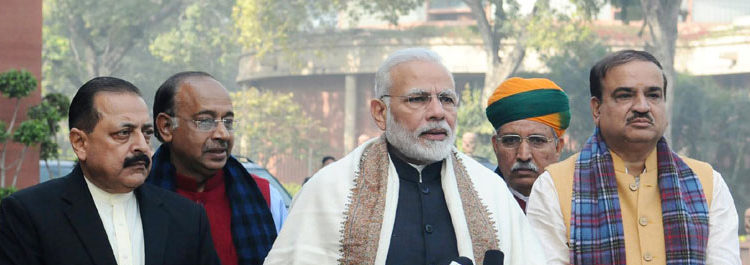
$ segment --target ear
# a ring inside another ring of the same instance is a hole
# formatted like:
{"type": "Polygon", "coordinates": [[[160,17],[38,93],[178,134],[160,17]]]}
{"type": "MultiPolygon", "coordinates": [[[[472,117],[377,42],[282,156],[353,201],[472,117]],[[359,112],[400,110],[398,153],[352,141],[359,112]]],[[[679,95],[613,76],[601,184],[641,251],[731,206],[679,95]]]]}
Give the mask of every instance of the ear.
{"type": "Polygon", "coordinates": [[[156,129],[158,130],[161,137],[164,141],[165,143],[167,142],[171,142],[172,134],[173,130],[172,129],[174,125],[171,117],[165,113],[160,113],[157,115],[156,122],[156,129]]]}
{"type": "Polygon", "coordinates": [[[86,161],[87,155],[88,139],[88,135],[83,131],[77,128],[71,128],[69,135],[69,141],[79,161],[86,161]]]}
{"type": "Polygon", "coordinates": [[[381,100],[375,99],[370,100],[370,106],[371,114],[376,124],[381,130],[385,131],[386,129],[387,111],[387,107],[385,103],[381,100]]]}
{"type": "Polygon", "coordinates": [[[597,98],[595,97],[591,97],[590,102],[590,106],[594,123],[598,126],[599,119],[600,115],[600,113],[599,109],[601,105],[601,101],[597,98]]]}

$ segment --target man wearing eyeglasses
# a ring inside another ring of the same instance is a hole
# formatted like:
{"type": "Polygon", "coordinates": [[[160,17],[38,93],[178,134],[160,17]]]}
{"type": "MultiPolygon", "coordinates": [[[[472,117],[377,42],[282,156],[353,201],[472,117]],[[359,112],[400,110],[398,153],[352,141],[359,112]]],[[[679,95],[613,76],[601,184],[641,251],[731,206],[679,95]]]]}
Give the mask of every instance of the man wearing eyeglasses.
{"type": "Polygon", "coordinates": [[[513,199],[504,182],[490,170],[454,148],[457,110],[459,103],[452,76],[436,53],[422,48],[398,50],[389,56],[376,73],[374,97],[370,102],[371,115],[384,134],[361,145],[349,154],[317,172],[296,197],[286,224],[267,259],[265,264],[449,264],[452,260],[477,264],[543,264],[543,254],[522,212],[513,199]]]}
{"type": "Polygon", "coordinates": [[[73,98],[68,111],[69,141],[78,160],[73,169],[67,176],[50,180],[16,192],[2,200],[0,204],[0,265],[143,265],[150,264],[220,265],[210,237],[210,230],[204,208],[173,193],[143,183],[149,174],[151,149],[149,144],[155,128],[139,89],[130,82],[114,77],[95,77],[81,86],[73,98]]]}
{"type": "Polygon", "coordinates": [[[569,102],[566,93],[552,81],[540,78],[528,79],[515,77],[507,80],[498,86],[489,99],[486,114],[496,131],[496,135],[492,139],[493,148],[497,158],[498,166],[494,171],[508,183],[508,187],[521,208],[524,212],[533,183],[542,172],[547,165],[557,162],[564,145],[563,135],[569,124],[570,119],[569,102]]]}
{"type": "Polygon", "coordinates": [[[210,75],[203,72],[180,72],[167,79],[157,90],[154,101],[153,114],[157,138],[163,143],[154,155],[152,169],[147,182],[178,193],[204,206],[208,216],[212,237],[222,264],[261,264],[271,247],[286,215],[286,209],[279,193],[264,179],[251,175],[231,154],[234,139],[233,132],[236,125],[231,99],[225,87],[210,75]]]}
{"type": "Polygon", "coordinates": [[[580,152],[561,162],[550,165],[534,184],[527,209],[528,218],[540,237],[548,257],[547,264],[729,264],[740,265],[737,231],[737,214],[729,189],[719,173],[713,170],[709,164],[681,156],[672,151],[663,135],[668,123],[666,112],[666,93],[667,81],[661,65],[654,56],[645,51],[625,50],[608,55],[593,66],[590,72],[590,104],[595,130],[580,152]]]}

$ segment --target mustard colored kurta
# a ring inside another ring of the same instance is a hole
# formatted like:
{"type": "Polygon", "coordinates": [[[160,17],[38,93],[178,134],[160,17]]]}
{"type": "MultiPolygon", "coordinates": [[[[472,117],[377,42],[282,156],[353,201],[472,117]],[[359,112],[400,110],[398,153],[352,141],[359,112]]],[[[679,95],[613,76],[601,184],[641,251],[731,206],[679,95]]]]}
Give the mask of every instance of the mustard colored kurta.
{"type": "MultiPolygon", "coordinates": [[[[627,264],[666,264],[665,244],[662,219],[661,201],[657,176],[657,156],[655,148],[647,158],[644,172],[626,172],[624,163],[619,156],[610,150],[615,171],[622,217],[627,264]],[[635,178],[639,175],[638,182],[635,178]]],[[[575,165],[578,153],[561,162],[548,166],[546,171],[534,185],[529,204],[533,209],[528,214],[532,224],[540,235],[540,240],[544,241],[551,221],[541,219],[553,217],[543,211],[559,207],[561,216],[564,223],[564,243],[568,242],[570,237],[571,203],[575,165]],[[535,195],[539,193],[549,193],[552,187],[558,198],[557,205],[549,205],[549,200],[545,201],[544,195],[535,195]],[[553,187],[543,184],[536,187],[540,182],[544,182],[543,177],[551,180],[553,187]]],[[[714,196],[715,172],[709,164],[684,157],[681,157],[699,178],[708,204],[711,209],[714,196]]],[[[736,215],[736,211],[727,190],[726,191],[732,211],[736,215]]],[[[723,225],[725,229],[731,229],[732,220],[727,220],[727,225],[723,225]]],[[[734,234],[736,239],[736,220],[734,216],[734,234]]],[[[726,189],[725,185],[719,176],[722,186],[726,189]]],[[[718,218],[709,214],[709,218],[718,218]]],[[[565,262],[569,262],[567,258],[563,258],[565,262]]],[[[731,218],[731,212],[726,214],[731,218]]],[[[710,256],[712,250],[707,250],[710,256]]]]}

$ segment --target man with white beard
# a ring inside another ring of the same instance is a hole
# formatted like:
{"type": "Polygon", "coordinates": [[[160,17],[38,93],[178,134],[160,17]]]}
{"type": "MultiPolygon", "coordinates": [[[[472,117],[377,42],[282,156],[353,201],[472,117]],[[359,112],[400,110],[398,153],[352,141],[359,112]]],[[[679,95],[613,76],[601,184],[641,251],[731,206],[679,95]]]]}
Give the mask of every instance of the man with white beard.
{"type": "Polygon", "coordinates": [[[345,157],[322,169],[306,184],[294,200],[287,220],[264,264],[448,264],[455,261],[461,264],[542,264],[544,259],[540,246],[521,211],[503,181],[490,170],[454,148],[457,110],[459,102],[452,76],[436,53],[422,48],[412,48],[394,52],[381,66],[376,74],[374,99],[370,101],[372,118],[384,134],[361,145],[345,157]]]}

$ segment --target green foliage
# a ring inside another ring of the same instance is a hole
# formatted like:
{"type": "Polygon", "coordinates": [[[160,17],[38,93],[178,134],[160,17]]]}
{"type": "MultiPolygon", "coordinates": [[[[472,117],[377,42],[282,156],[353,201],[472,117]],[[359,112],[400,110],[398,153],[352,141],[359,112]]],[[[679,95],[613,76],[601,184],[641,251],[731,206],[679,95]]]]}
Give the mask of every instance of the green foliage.
{"type": "MultiPolygon", "coordinates": [[[[54,106],[48,102],[42,101],[39,105],[30,107],[27,113],[28,117],[32,119],[41,120],[45,121],[50,120],[55,122],[61,120],[62,116],[54,106]]],[[[53,125],[58,126],[56,123],[53,125]]]]}
{"type": "MultiPolygon", "coordinates": [[[[261,91],[255,88],[250,88],[231,93],[235,114],[239,124],[235,132],[235,153],[249,157],[254,157],[262,165],[267,165],[270,160],[277,156],[289,156],[302,159],[308,153],[307,148],[320,152],[324,151],[320,135],[326,131],[318,122],[307,115],[297,103],[293,101],[293,94],[276,93],[271,91],[261,91]]],[[[314,152],[313,157],[318,157],[320,154],[314,152]]]]}
{"type": "Polygon", "coordinates": [[[218,1],[204,1],[194,2],[188,5],[173,27],[156,35],[149,44],[148,49],[151,54],[172,68],[179,69],[192,69],[198,66],[204,70],[209,72],[226,85],[233,84],[236,76],[238,62],[240,55],[240,48],[233,30],[234,21],[230,19],[234,1],[226,0],[218,1]]]}
{"type": "Polygon", "coordinates": [[[61,92],[67,95],[73,95],[79,86],[94,76],[113,75],[129,81],[141,88],[146,103],[150,105],[156,89],[168,76],[181,71],[196,70],[209,72],[230,89],[234,87],[240,50],[235,40],[230,38],[234,31],[231,15],[234,0],[199,1],[177,0],[134,0],[130,1],[110,0],[95,1],[91,0],[44,0],[43,49],[43,86],[46,92],[61,92]]]}
{"type": "Polygon", "coordinates": [[[491,143],[491,138],[495,132],[491,124],[488,120],[485,111],[485,102],[482,102],[482,92],[481,88],[475,88],[467,87],[462,90],[460,101],[460,106],[457,112],[457,122],[458,124],[456,132],[457,138],[456,146],[461,147],[461,142],[463,134],[468,132],[472,132],[477,134],[475,149],[473,155],[483,157],[495,164],[496,158],[491,143]]]}
{"type": "Polygon", "coordinates": [[[48,160],[55,159],[59,157],[59,144],[50,137],[50,138],[43,139],[45,140],[41,143],[40,148],[40,159],[43,160],[48,160]]]}
{"type": "Polygon", "coordinates": [[[0,121],[0,143],[5,143],[9,135],[9,134],[7,131],[7,125],[5,121],[0,121]]]}
{"type": "Polygon", "coordinates": [[[0,91],[6,97],[19,99],[28,96],[31,92],[37,88],[37,82],[35,77],[29,72],[25,70],[18,70],[12,69],[8,71],[0,74],[0,91]]]}
{"type": "Polygon", "coordinates": [[[239,43],[260,57],[266,53],[277,49],[288,52],[292,52],[290,46],[296,37],[300,41],[305,41],[305,34],[332,30],[338,24],[342,22],[353,22],[366,15],[372,15],[396,25],[399,17],[408,13],[423,4],[424,0],[322,0],[318,1],[296,0],[285,1],[269,0],[238,0],[232,12],[239,43]],[[337,21],[338,14],[346,14],[345,21],[337,21]]]}
{"type": "Polygon", "coordinates": [[[593,131],[594,126],[591,116],[590,106],[589,73],[591,67],[608,52],[608,48],[602,42],[588,27],[576,26],[577,29],[575,33],[567,37],[567,41],[557,44],[552,53],[542,53],[541,58],[549,69],[549,73],[520,73],[519,76],[526,77],[541,77],[550,79],[565,91],[570,101],[571,113],[571,122],[566,132],[567,140],[561,159],[579,151],[593,131]]]}
{"type": "Polygon", "coordinates": [[[746,207],[750,207],[750,181],[746,180],[750,172],[750,129],[750,125],[747,121],[747,113],[750,113],[750,95],[746,89],[733,90],[719,85],[711,79],[678,75],[675,87],[674,99],[667,99],[668,102],[672,102],[674,109],[671,127],[672,133],[672,145],[674,150],[682,155],[708,162],[716,171],[720,172],[728,185],[738,210],[742,213],[746,207]]]}
{"type": "Polygon", "coordinates": [[[45,121],[31,119],[25,121],[21,123],[19,127],[13,134],[13,140],[16,142],[21,143],[27,146],[30,146],[37,143],[40,143],[48,137],[49,130],[47,125],[45,121]]]}
{"type": "Polygon", "coordinates": [[[60,130],[59,122],[67,116],[70,102],[67,96],[59,93],[50,93],[44,97],[42,101],[39,105],[29,108],[27,115],[32,119],[40,121],[45,123],[47,127],[47,136],[41,141],[40,154],[41,159],[46,160],[58,158],[59,152],[58,150],[59,146],[56,140],[55,134],[60,130]]]}
{"type": "Polygon", "coordinates": [[[0,189],[0,200],[5,198],[12,194],[13,193],[17,191],[18,190],[14,187],[3,188],[5,187],[1,188],[0,189]]]}
{"type": "Polygon", "coordinates": [[[43,97],[43,101],[51,105],[58,113],[60,117],[65,117],[68,115],[68,111],[70,106],[70,99],[66,95],[59,93],[48,93],[43,97]]]}

